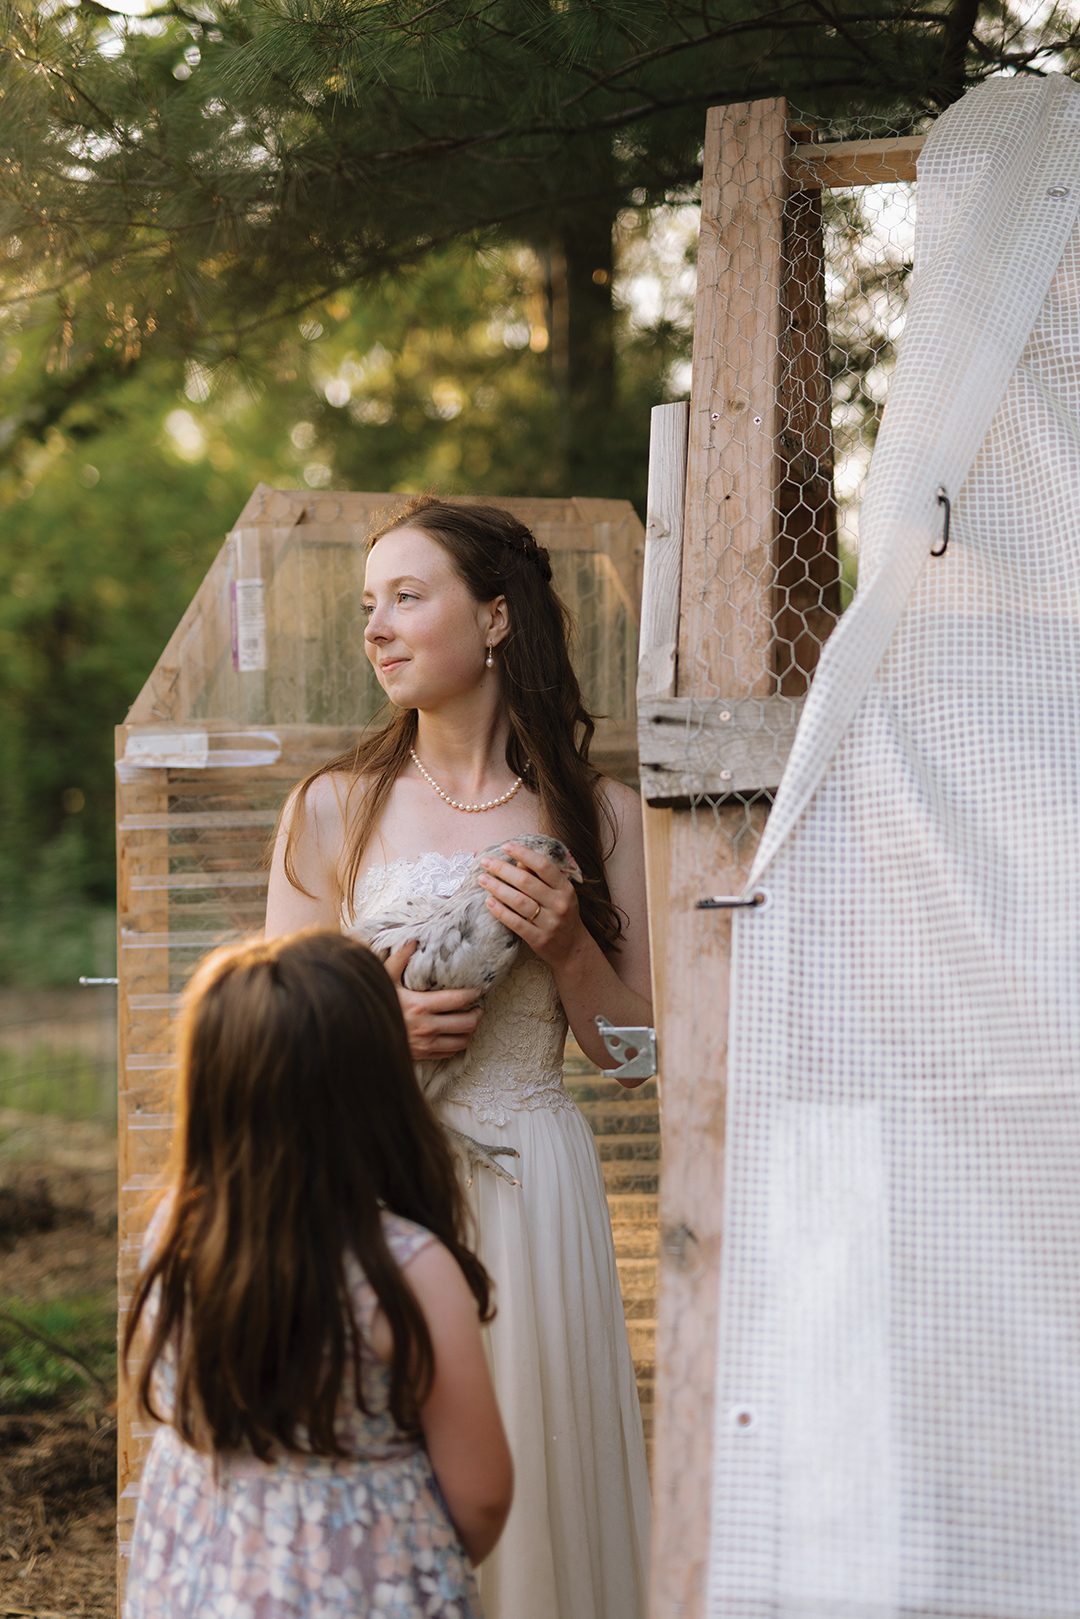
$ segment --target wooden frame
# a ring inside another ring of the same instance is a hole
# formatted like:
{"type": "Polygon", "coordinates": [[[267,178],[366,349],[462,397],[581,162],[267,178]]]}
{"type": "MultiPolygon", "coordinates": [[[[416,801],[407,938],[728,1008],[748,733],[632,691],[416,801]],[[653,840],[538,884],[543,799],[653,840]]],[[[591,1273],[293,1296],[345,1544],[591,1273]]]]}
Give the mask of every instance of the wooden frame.
{"type": "MultiPolygon", "coordinates": [[[[370,714],[364,707],[367,676],[359,623],[342,620],[343,602],[357,604],[363,547],[373,523],[403,499],[391,494],[282,491],[258,486],[116,735],[117,790],[119,1038],[119,1331],[122,1340],[151,1201],[163,1182],[172,1129],[176,1013],[185,979],[206,950],[261,928],[264,914],[265,847],[288,789],[312,769],[352,745],[370,714]],[[328,672],[312,660],[311,647],[321,632],[333,646],[348,634],[349,655],[328,672]]],[[[598,499],[491,499],[520,518],[551,552],[556,573],[593,579],[601,619],[581,627],[620,701],[598,726],[592,757],[609,774],[635,780],[634,653],[644,551],[643,528],[629,501],[598,499]],[[618,645],[604,646],[604,611],[619,622],[618,645]]],[[[154,1429],[134,1411],[130,1390],[122,1392],[118,1412],[118,1520],[120,1600],[142,1466],[154,1429]]],[[[651,1363],[651,1321],[636,1324],[650,1342],[637,1357],[651,1363]]]]}
{"type": "Polygon", "coordinates": [[[660,1066],[664,1163],[660,1195],[661,1254],[657,1342],[652,1619],[704,1619],[707,1607],[718,1284],[721,1262],[730,913],[694,910],[705,893],[739,893],[787,757],[818,652],[839,612],[838,558],[832,492],[830,404],[825,385],[821,189],[913,180],[922,137],[821,145],[791,140],[785,103],[778,99],[712,109],[707,116],[691,402],[653,410],[638,696],[639,745],[660,1066]]]}

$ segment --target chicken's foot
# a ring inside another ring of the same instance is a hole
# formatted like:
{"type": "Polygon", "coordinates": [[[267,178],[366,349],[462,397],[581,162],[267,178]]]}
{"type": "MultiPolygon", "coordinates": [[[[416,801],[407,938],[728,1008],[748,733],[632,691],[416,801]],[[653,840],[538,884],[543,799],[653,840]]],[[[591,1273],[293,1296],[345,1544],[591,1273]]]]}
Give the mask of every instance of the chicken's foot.
{"type": "Polygon", "coordinates": [[[446,1133],[465,1158],[469,1168],[466,1185],[471,1187],[475,1166],[482,1165],[515,1186],[521,1185],[505,1168],[496,1162],[495,1155],[520,1157],[520,1153],[512,1147],[482,1144],[464,1133],[444,1125],[446,1133]]]}

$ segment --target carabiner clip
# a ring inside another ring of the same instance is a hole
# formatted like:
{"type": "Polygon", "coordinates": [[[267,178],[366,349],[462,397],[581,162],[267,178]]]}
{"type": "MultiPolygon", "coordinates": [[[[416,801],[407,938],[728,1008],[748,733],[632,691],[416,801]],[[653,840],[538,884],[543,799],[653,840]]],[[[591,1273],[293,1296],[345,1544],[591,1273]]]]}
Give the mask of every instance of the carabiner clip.
{"type": "Polygon", "coordinates": [[[937,501],[939,505],[944,507],[944,520],[940,546],[930,548],[931,557],[939,558],[945,554],[949,541],[951,514],[951,503],[944,486],[939,486],[937,493],[937,501]]]}

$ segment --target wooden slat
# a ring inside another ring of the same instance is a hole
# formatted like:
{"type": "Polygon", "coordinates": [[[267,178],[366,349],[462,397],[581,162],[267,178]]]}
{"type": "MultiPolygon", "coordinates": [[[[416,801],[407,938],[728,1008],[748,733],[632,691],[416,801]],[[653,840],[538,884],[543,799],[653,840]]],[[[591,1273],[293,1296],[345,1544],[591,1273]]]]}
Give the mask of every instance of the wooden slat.
{"type": "MultiPolygon", "coordinates": [[[[135,899],[131,885],[133,867],[145,874],[166,874],[170,863],[166,831],[147,827],[118,839],[118,1159],[119,1335],[121,1346],[127,1319],[125,1304],[135,1285],[146,1194],[130,1188],[139,1166],[135,1163],[135,1141],[126,1127],[129,1114],[144,1100],[147,1087],[160,1088],[160,1075],[129,1066],[137,1054],[168,1052],[168,1016],[143,1003],[169,995],[168,953],[147,942],[137,950],[121,948],[135,899]]],[[[121,1543],[131,1540],[136,1499],[129,1493],[139,1477],[149,1441],[138,1433],[130,1398],[122,1397],[118,1404],[118,1538],[121,1543]]],[[[167,772],[143,772],[137,786],[117,780],[118,823],[130,814],[156,818],[168,812],[167,772]]],[[[148,935],[168,929],[168,894],[159,891],[141,919],[148,935]]],[[[127,1559],[118,1559],[119,1599],[122,1603],[127,1559]]],[[[125,739],[122,727],[117,730],[117,754],[122,754],[125,739]]],[[[163,1088],[171,1090],[171,1075],[163,1088]]]]}
{"type": "MultiPolygon", "coordinates": [[[[319,725],[242,726],[229,719],[174,724],[158,723],[123,726],[125,737],[131,731],[167,736],[171,729],[181,734],[201,729],[211,736],[236,735],[238,749],[245,734],[255,737],[272,737],[280,747],[280,755],[273,765],[233,766],[227,769],[214,764],[215,752],[211,748],[206,768],[169,769],[168,781],[176,797],[235,786],[241,788],[259,781],[292,784],[320,764],[352,747],[362,734],[362,727],[319,725]]],[[[590,758],[601,772],[629,782],[637,780],[637,738],[634,720],[620,721],[598,717],[590,758]]],[[[277,815],[269,811],[244,809],[247,821],[233,821],[230,811],[195,813],[197,817],[165,816],[169,828],[204,824],[211,825],[272,824],[277,815]]],[[[123,771],[132,779],[151,778],[152,773],[126,764],[123,771]]]]}
{"type": "Polygon", "coordinates": [[[925,140],[923,134],[882,139],[827,143],[799,143],[792,151],[789,167],[792,185],[807,188],[846,188],[885,183],[916,180],[916,164],[925,140]]]}
{"type": "Polygon", "coordinates": [[[675,696],[682,545],[685,504],[689,406],[686,401],[654,407],[651,413],[645,554],[641,606],[637,690],[639,706],[647,696],[675,696]]]}
{"type": "Polygon", "coordinates": [[[768,698],[721,699],[651,698],[639,702],[638,735],[641,792],[651,806],[680,807],[704,796],[713,798],[777,789],[791,747],[804,700],[776,695],[768,698]]]}
{"type": "Polygon", "coordinates": [[[772,540],[776,453],[781,424],[777,382],[783,314],[780,294],[788,140],[785,101],[775,100],[711,109],[707,114],[694,342],[678,678],[679,694],[739,696],[768,695],[772,689],[771,640],[772,540]]]}

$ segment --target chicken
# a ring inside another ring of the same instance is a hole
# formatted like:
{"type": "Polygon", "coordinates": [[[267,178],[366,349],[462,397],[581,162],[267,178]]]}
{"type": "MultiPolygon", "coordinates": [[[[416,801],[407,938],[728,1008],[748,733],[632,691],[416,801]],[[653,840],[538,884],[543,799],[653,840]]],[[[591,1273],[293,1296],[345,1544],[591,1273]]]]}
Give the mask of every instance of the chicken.
{"type": "MultiPolygon", "coordinates": [[[[411,940],[418,946],[406,965],[402,981],[407,990],[422,991],[480,986],[482,997],[506,979],[516,960],[523,940],[493,916],[486,904],[487,894],[479,882],[484,858],[510,859],[502,842],[481,851],[472,862],[459,889],[452,896],[406,895],[378,916],[359,918],[351,930],[383,961],[411,940]]],[[[467,1051],[444,1058],[416,1061],[417,1078],[429,1102],[434,1105],[447,1092],[462,1070],[467,1051]]],[[[562,842],[543,834],[527,833],[504,841],[519,844],[547,857],[573,882],[582,882],[581,870],[562,842]]],[[[484,1145],[447,1126],[447,1132],[469,1161],[470,1171],[478,1162],[514,1184],[514,1179],[493,1155],[520,1156],[514,1148],[484,1145]]]]}

